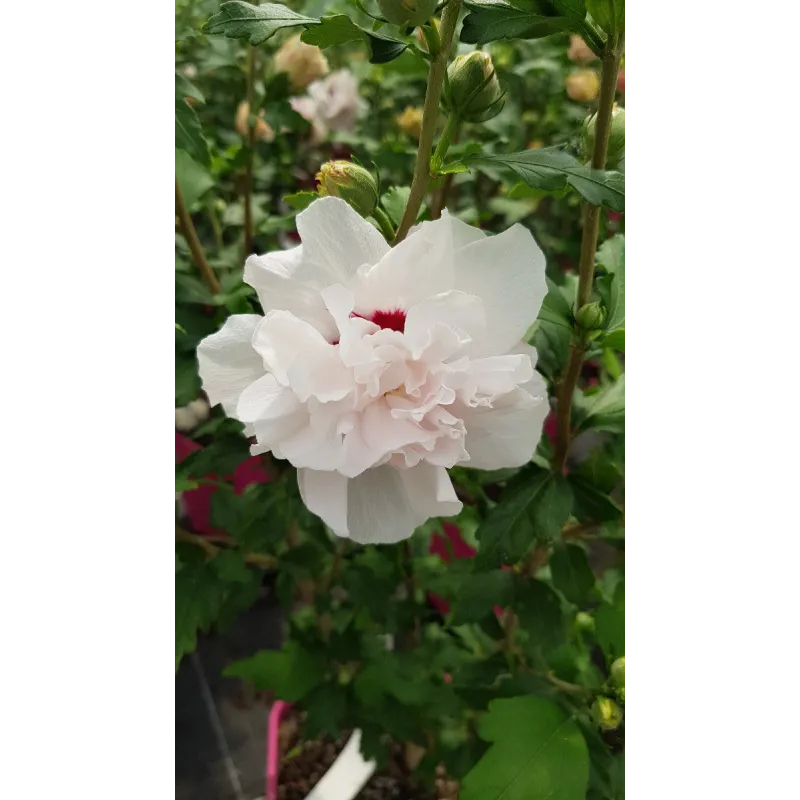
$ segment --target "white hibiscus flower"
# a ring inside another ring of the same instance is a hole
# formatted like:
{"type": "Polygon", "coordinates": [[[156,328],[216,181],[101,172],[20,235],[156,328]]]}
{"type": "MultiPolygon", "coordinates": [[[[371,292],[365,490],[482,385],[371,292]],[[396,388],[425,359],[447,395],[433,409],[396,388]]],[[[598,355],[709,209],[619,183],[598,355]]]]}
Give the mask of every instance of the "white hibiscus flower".
{"type": "Polygon", "coordinates": [[[390,248],[378,231],[338,197],[317,199],[296,218],[301,246],[247,259],[243,278],[256,289],[265,315],[231,315],[220,331],[199,343],[198,358],[204,389],[213,405],[219,403],[256,438],[252,453],[270,452],[297,467],[300,492],[306,505],[340,536],[362,543],[392,543],[406,538],[429,517],[455,515],[462,509],[446,470],[458,464],[485,470],[519,466],[529,461],[537,445],[548,408],[545,384],[535,369],[536,351],[521,340],[536,316],[546,291],[543,254],[528,231],[519,224],[494,237],[449,216],[419,225],[396,248],[390,248]]]}
{"type": "Polygon", "coordinates": [[[358,82],[352,73],[347,70],[339,70],[309,85],[306,96],[289,98],[291,107],[312,124],[313,139],[318,142],[324,141],[330,131],[339,131],[348,132],[353,130],[357,119],[365,113],[368,107],[358,92],[358,82]]]}

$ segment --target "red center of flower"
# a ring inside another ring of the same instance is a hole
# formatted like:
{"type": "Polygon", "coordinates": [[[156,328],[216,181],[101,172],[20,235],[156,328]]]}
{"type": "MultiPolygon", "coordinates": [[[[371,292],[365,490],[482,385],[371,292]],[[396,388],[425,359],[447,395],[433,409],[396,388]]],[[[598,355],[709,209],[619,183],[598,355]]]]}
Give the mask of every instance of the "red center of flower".
{"type": "Polygon", "coordinates": [[[387,311],[379,310],[374,312],[368,317],[356,312],[352,312],[351,316],[367,319],[382,328],[394,330],[403,333],[404,331],[406,319],[406,312],[401,309],[395,309],[387,311]]]}

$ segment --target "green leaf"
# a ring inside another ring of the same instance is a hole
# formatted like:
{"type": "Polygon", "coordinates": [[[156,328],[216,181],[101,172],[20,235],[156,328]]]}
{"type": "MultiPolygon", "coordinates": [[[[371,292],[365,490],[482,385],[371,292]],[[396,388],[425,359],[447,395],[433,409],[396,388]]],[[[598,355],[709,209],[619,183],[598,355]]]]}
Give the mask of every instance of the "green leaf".
{"type": "Polygon", "coordinates": [[[520,561],[537,538],[553,538],[558,535],[563,524],[570,515],[572,502],[572,490],[563,478],[543,470],[534,475],[527,484],[515,490],[508,496],[504,495],[481,524],[476,533],[479,545],[475,563],[477,569],[484,570],[494,569],[502,564],[512,564],[520,561]]]}
{"type": "Polygon", "coordinates": [[[593,19],[605,33],[611,36],[621,32],[624,28],[624,0],[586,0],[586,8],[593,19]]]}
{"type": "Polygon", "coordinates": [[[558,12],[572,20],[581,21],[585,19],[586,13],[586,0],[554,0],[554,7],[558,12]]]}
{"type": "Polygon", "coordinates": [[[232,0],[221,5],[219,13],[211,17],[202,28],[203,32],[210,35],[224,35],[229,38],[247,39],[251,45],[257,46],[266,41],[282,28],[320,24],[318,18],[304,16],[280,4],[271,3],[255,6],[240,0],[232,0]]]}
{"type": "Polygon", "coordinates": [[[605,242],[598,250],[596,259],[598,264],[604,268],[608,274],[599,276],[597,280],[597,287],[602,296],[608,313],[605,338],[602,345],[624,350],[625,306],[625,240],[623,234],[618,234],[605,242]],[[621,337],[610,338],[622,330],[621,337]],[[611,345],[607,342],[611,338],[611,345]]]}
{"type": "Polygon", "coordinates": [[[203,136],[199,120],[195,112],[182,96],[176,96],[175,115],[175,147],[180,150],[184,150],[196,161],[204,165],[209,165],[210,157],[207,142],[203,136]]]}
{"type": "Polygon", "coordinates": [[[539,580],[526,578],[518,581],[514,588],[514,609],[518,615],[522,627],[530,636],[533,644],[548,648],[560,644],[564,637],[564,627],[560,599],[550,586],[539,580]]]}
{"type": "Polygon", "coordinates": [[[319,197],[316,192],[310,191],[302,191],[284,196],[283,199],[291,208],[299,211],[304,209],[319,197]]]}
{"type": "Polygon", "coordinates": [[[600,605],[594,614],[595,624],[595,634],[597,641],[604,653],[609,664],[619,657],[625,655],[625,625],[624,598],[618,606],[615,599],[614,605],[605,602],[600,605]]]}
{"type": "Polygon", "coordinates": [[[581,164],[575,157],[558,148],[542,148],[506,154],[492,155],[474,154],[465,158],[464,161],[475,162],[479,169],[481,164],[495,164],[511,170],[530,186],[548,192],[563,190],[568,185],[574,189],[589,203],[605,206],[616,211],[624,211],[624,175],[619,172],[594,170],[581,164]]]}
{"type": "Polygon", "coordinates": [[[214,180],[209,172],[202,166],[192,159],[186,151],[175,149],[175,173],[182,192],[187,208],[191,209],[194,205],[214,184],[214,180]]]}
{"type": "MultiPolygon", "coordinates": [[[[494,2],[490,4],[482,4],[465,17],[460,37],[462,42],[470,44],[483,44],[505,38],[516,39],[533,39],[545,37],[568,29],[571,22],[565,17],[549,17],[533,14],[502,2],[494,2]]],[[[470,3],[471,6],[478,6],[478,3],[470,3]]]]}
{"type": "Polygon", "coordinates": [[[301,40],[305,43],[316,46],[322,49],[356,40],[365,40],[368,33],[354,23],[348,16],[342,14],[321,18],[318,24],[307,29],[301,36],[301,40]]]}
{"type": "Polygon", "coordinates": [[[175,494],[193,490],[198,487],[198,483],[182,476],[176,476],[175,485],[175,494]]]}
{"type": "Polygon", "coordinates": [[[184,98],[189,97],[195,99],[201,103],[205,103],[205,99],[202,93],[183,75],[177,72],[175,73],[176,91],[176,95],[184,98]]]}
{"type": "Polygon", "coordinates": [[[538,317],[539,321],[567,328],[571,332],[573,327],[572,320],[572,312],[569,304],[560,290],[550,279],[546,279],[548,291],[543,301],[538,317]]]}
{"type": "Polygon", "coordinates": [[[583,547],[575,544],[566,544],[556,548],[550,560],[551,573],[554,586],[571,602],[581,607],[587,604],[590,599],[595,582],[595,578],[588,561],[587,554],[583,547]]]}
{"type": "Polygon", "coordinates": [[[452,624],[456,626],[478,621],[491,612],[495,605],[505,608],[511,601],[513,590],[513,577],[511,572],[499,570],[489,572],[469,574],[463,581],[453,607],[452,624]]]}
{"type": "Polygon", "coordinates": [[[618,350],[624,353],[625,351],[625,328],[621,328],[604,337],[602,343],[604,347],[611,348],[618,350]]]}
{"type": "Polygon", "coordinates": [[[393,38],[373,31],[371,32],[366,32],[370,49],[370,63],[377,64],[387,63],[399,57],[409,47],[408,43],[393,38]]]}
{"type": "MultiPolygon", "coordinates": [[[[410,187],[402,186],[389,188],[381,199],[381,205],[395,225],[399,225],[404,211],[407,204],[410,191],[410,187]]],[[[417,221],[427,210],[427,205],[423,203],[417,216],[417,221]]]]}
{"type": "Polygon", "coordinates": [[[295,641],[289,641],[281,651],[260,651],[250,658],[238,661],[228,666],[223,672],[225,676],[242,678],[253,684],[257,690],[272,690],[279,699],[292,703],[298,702],[322,682],[325,676],[325,661],[319,654],[311,654],[295,641]]]}
{"type": "Polygon", "coordinates": [[[462,781],[459,800],[585,800],[589,775],[589,756],[587,746],[575,722],[553,703],[535,696],[493,700],[478,725],[478,736],[493,744],[462,781]]]}
{"type": "Polygon", "coordinates": [[[618,487],[623,477],[621,465],[600,447],[590,453],[578,466],[576,471],[570,474],[576,474],[586,478],[596,488],[603,492],[609,493],[618,487]]]}
{"type": "Polygon", "coordinates": [[[568,479],[572,487],[574,496],[573,513],[578,520],[588,522],[611,522],[622,519],[623,511],[609,496],[592,485],[586,478],[571,473],[568,479]]]}
{"type": "Polygon", "coordinates": [[[183,655],[195,651],[198,630],[207,631],[219,614],[224,598],[223,588],[212,568],[205,562],[191,564],[182,564],[175,576],[175,621],[176,643],[176,671],[183,655]]]}
{"type": "Polygon", "coordinates": [[[605,431],[611,433],[624,433],[625,427],[625,374],[622,374],[617,380],[601,388],[591,395],[577,393],[574,399],[574,421],[579,431],[591,429],[597,431],[605,431]]]}

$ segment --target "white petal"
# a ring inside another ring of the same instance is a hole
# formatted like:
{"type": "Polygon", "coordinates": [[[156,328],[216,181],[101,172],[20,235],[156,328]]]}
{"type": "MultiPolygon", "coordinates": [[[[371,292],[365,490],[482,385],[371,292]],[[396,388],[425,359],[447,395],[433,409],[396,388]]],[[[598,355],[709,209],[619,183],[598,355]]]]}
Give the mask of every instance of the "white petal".
{"type": "Polygon", "coordinates": [[[300,405],[293,391],[279,383],[273,374],[266,374],[245,388],[241,395],[237,407],[237,419],[245,423],[252,423],[262,419],[275,419],[280,418],[295,411],[300,405]]]}
{"type": "Polygon", "coordinates": [[[452,227],[453,245],[456,250],[474,242],[486,238],[486,233],[477,227],[472,226],[449,214],[446,208],[442,213],[442,218],[448,217],[452,227]]]}
{"type": "Polygon", "coordinates": [[[530,460],[540,439],[545,418],[549,412],[549,406],[545,392],[536,397],[519,388],[495,400],[492,407],[480,406],[474,408],[464,405],[459,408],[458,414],[463,420],[466,427],[465,447],[470,457],[465,463],[470,467],[490,470],[521,466],[530,460]]]}
{"type": "Polygon", "coordinates": [[[361,273],[354,287],[357,310],[362,313],[380,310],[408,309],[414,304],[427,297],[453,289],[453,251],[452,218],[448,216],[435,221],[422,223],[414,234],[408,236],[365,273],[361,273]]]}
{"type": "Polygon", "coordinates": [[[246,387],[265,374],[263,360],[251,345],[254,331],[263,318],[258,315],[231,315],[220,330],[202,340],[197,349],[199,371],[203,387],[212,405],[221,404],[228,415],[236,418],[236,406],[240,396],[246,387]]]}
{"type": "Polygon", "coordinates": [[[328,472],[309,469],[297,469],[298,485],[301,497],[307,508],[322,519],[339,537],[349,537],[347,523],[347,486],[349,479],[336,472],[328,472]]]}
{"type": "Polygon", "coordinates": [[[440,360],[453,355],[460,346],[477,339],[482,341],[486,334],[486,320],[481,301],[476,297],[457,291],[448,291],[417,303],[408,311],[405,327],[405,337],[411,347],[414,358],[418,358],[433,344],[435,352],[425,353],[428,359],[440,360]]]}
{"type": "Polygon", "coordinates": [[[315,327],[329,340],[334,340],[336,328],[320,297],[319,289],[328,279],[327,273],[320,271],[319,281],[301,282],[297,277],[298,270],[303,261],[303,247],[302,245],[283,251],[276,251],[260,255],[252,255],[246,261],[243,280],[255,289],[264,312],[276,309],[289,311],[315,327]]]}
{"type": "Polygon", "coordinates": [[[363,544],[391,544],[409,538],[417,527],[428,518],[426,514],[412,505],[408,495],[401,471],[389,466],[381,466],[367,471],[347,483],[347,519],[349,536],[353,541],[363,544]]]}
{"type": "Polygon", "coordinates": [[[306,402],[312,395],[323,401],[343,399],[353,388],[352,376],[342,363],[335,346],[330,343],[312,326],[286,311],[270,311],[259,324],[253,339],[253,346],[282,385],[290,385],[301,402],[306,402]]]}
{"type": "Polygon", "coordinates": [[[535,369],[538,359],[538,353],[536,348],[524,341],[522,341],[509,351],[510,354],[518,354],[527,355],[530,359],[531,365],[534,369],[530,379],[526,382],[521,383],[519,387],[535,397],[540,396],[547,396],[547,390],[546,385],[542,377],[535,369]]]}
{"type": "Polygon", "coordinates": [[[296,273],[296,277],[303,281],[320,280],[320,270],[326,277],[323,286],[339,283],[347,285],[361,265],[376,264],[389,251],[389,247],[378,230],[364,219],[343,200],[335,197],[324,197],[314,201],[297,216],[297,229],[303,244],[303,260],[296,273]]]}
{"type": "Polygon", "coordinates": [[[487,324],[487,334],[481,341],[473,343],[468,349],[471,356],[505,354],[519,342],[536,318],[546,291],[544,255],[528,230],[517,224],[503,233],[476,241],[456,251],[454,258],[455,279],[454,288],[480,298],[483,302],[487,324]]]}
{"type": "Polygon", "coordinates": [[[434,517],[457,515],[462,510],[463,504],[457,497],[453,486],[446,469],[422,462],[417,466],[410,469],[399,470],[412,504],[415,508],[429,518],[434,517]]]}

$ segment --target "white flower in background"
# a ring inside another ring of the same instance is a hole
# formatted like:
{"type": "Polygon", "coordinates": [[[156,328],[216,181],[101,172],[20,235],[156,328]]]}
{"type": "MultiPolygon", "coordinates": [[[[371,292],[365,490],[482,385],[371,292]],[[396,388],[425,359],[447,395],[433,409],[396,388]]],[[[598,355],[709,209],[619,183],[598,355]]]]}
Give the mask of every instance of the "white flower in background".
{"type": "Polygon", "coordinates": [[[358,93],[358,82],[349,70],[339,70],[310,84],[306,96],[290,98],[290,103],[293,109],[312,124],[313,138],[317,141],[323,141],[331,131],[352,131],[356,121],[367,109],[367,104],[358,93]]]}
{"type": "Polygon", "coordinates": [[[184,432],[188,432],[192,430],[209,417],[210,411],[210,407],[207,401],[202,398],[198,398],[185,406],[175,409],[175,426],[178,431],[184,432]]]}
{"type": "Polygon", "coordinates": [[[199,343],[198,358],[204,389],[213,405],[219,403],[257,438],[252,453],[271,452],[297,466],[300,491],[306,505],[339,535],[363,543],[392,543],[406,538],[429,517],[455,515],[462,509],[446,470],[458,464],[485,470],[524,465],[533,456],[549,408],[543,379],[534,371],[536,351],[521,340],[536,316],[546,291],[543,254],[527,230],[518,224],[498,236],[490,236],[449,216],[417,226],[404,241],[391,250],[379,232],[341,199],[329,197],[316,200],[296,218],[302,244],[291,249],[248,258],[243,279],[255,288],[266,315],[231,315],[220,331],[199,343]]]}
{"type": "Polygon", "coordinates": [[[300,34],[287,39],[274,56],[274,64],[277,71],[288,73],[291,86],[296,91],[305,89],[313,81],[329,73],[329,63],[319,47],[307,44],[301,41],[300,34]]]}

